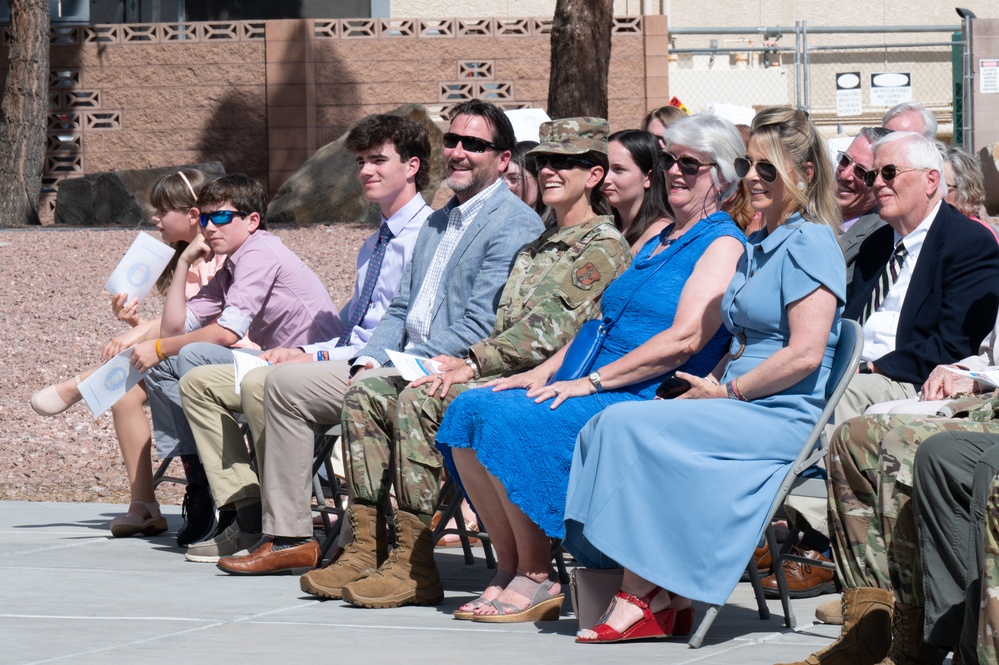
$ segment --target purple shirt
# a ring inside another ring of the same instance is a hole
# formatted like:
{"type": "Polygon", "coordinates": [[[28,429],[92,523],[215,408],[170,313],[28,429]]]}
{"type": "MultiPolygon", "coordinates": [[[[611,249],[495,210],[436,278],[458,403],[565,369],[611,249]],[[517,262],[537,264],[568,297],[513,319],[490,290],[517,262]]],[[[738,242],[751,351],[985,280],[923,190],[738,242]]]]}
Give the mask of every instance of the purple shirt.
{"type": "Polygon", "coordinates": [[[276,237],[265,231],[257,230],[230,256],[212,280],[194,297],[188,301],[185,332],[196,330],[214,321],[241,337],[246,335],[263,349],[301,346],[339,336],[343,327],[336,307],[322,283],[312,270],[276,237]]]}

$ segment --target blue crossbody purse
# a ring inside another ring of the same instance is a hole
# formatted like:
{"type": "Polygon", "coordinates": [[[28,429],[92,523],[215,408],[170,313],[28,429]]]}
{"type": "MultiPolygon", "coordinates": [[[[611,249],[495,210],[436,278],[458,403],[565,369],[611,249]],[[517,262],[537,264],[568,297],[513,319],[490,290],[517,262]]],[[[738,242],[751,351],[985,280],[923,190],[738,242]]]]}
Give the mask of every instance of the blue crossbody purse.
{"type": "MultiPolygon", "coordinates": [[[[600,319],[593,319],[583,324],[573,339],[558,370],[549,381],[549,385],[558,381],[570,381],[584,377],[590,374],[608,333],[615,323],[618,317],[604,317],[600,319]]],[[[665,258],[642,279],[633,290],[618,313],[618,316],[624,311],[631,299],[652,275],[668,262],[665,258]]],[[[668,227],[667,234],[672,227],[668,227]]]]}

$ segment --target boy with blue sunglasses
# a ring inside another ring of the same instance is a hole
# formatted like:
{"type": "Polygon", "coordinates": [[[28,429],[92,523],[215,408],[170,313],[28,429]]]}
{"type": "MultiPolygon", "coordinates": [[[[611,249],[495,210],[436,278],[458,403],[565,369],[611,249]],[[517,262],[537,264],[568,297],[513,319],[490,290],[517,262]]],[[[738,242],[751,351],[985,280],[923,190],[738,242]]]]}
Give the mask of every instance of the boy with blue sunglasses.
{"type": "Polygon", "coordinates": [[[266,193],[262,186],[247,176],[239,174],[221,177],[207,186],[200,196],[202,234],[179,256],[177,270],[184,271],[199,258],[227,255],[223,268],[194,298],[185,302],[183,280],[175,280],[168,293],[160,326],[160,338],[135,345],[130,362],[140,371],[145,371],[158,457],[181,456],[188,479],[185,501],[187,521],[178,534],[178,544],[185,545],[207,536],[215,526],[214,509],[206,477],[198,457],[196,444],[182,409],[179,390],[180,377],[195,366],[233,362],[229,347],[245,335],[262,349],[317,343],[340,335],[343,327],[336,307],[319,277],[276,237],[265,231],[266,193]]]}

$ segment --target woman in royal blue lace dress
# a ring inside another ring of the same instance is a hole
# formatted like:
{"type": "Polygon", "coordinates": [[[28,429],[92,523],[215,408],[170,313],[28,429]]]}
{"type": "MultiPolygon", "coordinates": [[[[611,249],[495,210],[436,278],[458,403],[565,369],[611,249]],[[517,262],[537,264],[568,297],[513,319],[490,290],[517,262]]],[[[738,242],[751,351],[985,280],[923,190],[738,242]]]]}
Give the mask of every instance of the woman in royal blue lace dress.
{"type": "MultiPolygon", "coordinates": [[[[603,315],[615,320],[588,377],[546,385],[561,365],[565,349],[530,372],[494,381],[482,389],[465,392],[452,403],[435,439],[480,517],[496,550],[499,573],[481,597],[459,609],[460,615],[484,622],[530,621],[557,618],[563,597],[549,559],[550,537],[560,537],[569,467],[577,432],[594,414],[614,403],[651,399],[662,376],[677,367],[701,376],[710,372],[726,350],[729,335],[721,326],[721,298],[743,252],[743,234],[720,206],[737,188],[733,160],[744,152],[743,140],[733,125],[719,118],[706,116],[679,120],[663,135],[669,151],[660,155],[676,220],[642,248],[627,271],[606,289],[601,304],[603,315]],[[512,582],[501,583],[515,572],[512,582]]],[[[539,175],[542,190],[559,185],[560,173],[545,167],[539,175]]]]}

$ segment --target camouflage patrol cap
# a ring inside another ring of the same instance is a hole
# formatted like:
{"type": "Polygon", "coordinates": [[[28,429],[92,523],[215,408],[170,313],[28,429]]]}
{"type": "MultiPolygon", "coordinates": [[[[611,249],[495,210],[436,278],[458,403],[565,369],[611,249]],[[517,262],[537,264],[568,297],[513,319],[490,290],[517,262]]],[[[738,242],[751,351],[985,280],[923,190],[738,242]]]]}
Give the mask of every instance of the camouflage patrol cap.
{"type": "Polygon", "coordinates": [[[541,124],[539,131],[540,144],[526,154],[550,153],[576,155],[592,151],[607,154],[609,127],[607,120],[595,117],[574,117],[550,121],[541,124]]]}

